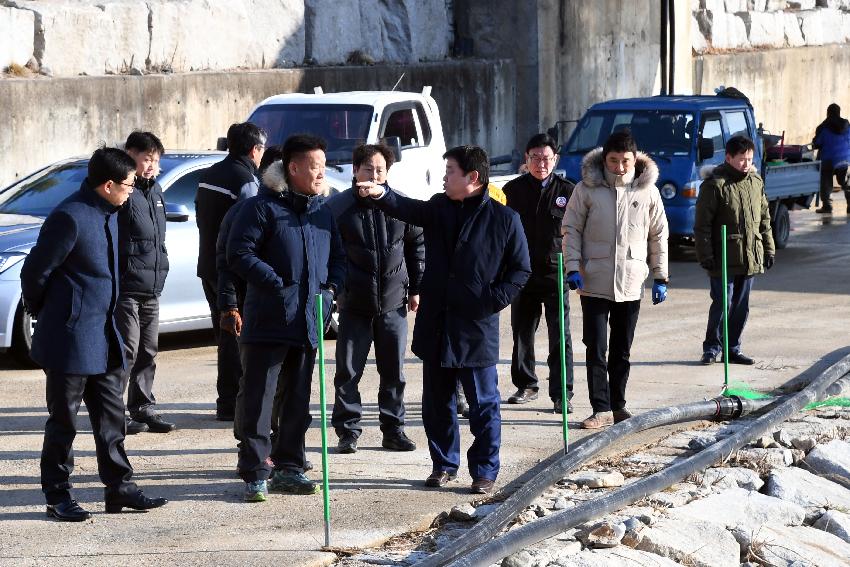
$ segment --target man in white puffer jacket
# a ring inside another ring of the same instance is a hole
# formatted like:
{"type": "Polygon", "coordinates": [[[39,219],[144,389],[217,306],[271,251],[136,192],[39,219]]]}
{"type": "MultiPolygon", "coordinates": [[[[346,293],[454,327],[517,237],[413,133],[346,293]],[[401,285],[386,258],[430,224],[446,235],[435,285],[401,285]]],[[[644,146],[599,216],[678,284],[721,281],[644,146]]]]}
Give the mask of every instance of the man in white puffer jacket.
{"type": "Polygon", "coordinates": [[[569,288],[579,290],[583,314],[583,341],[587,348],[586,361],[589,393],[593,414],[581,423],[584,428],[596,430],[631,417],[626,407],[625,393],[630,367],[629,357],[645,281],[651,270],[654,281],[652,296],[654,305],[666,300],[668,276],[668,225],[662,201],[655,183],[658,177],[658,167],[647,155],[637,151],[635,142],[628,130],[611,134],[604,146],[588,153],[582,161],[582,180],[576,187],[568,204],[563,223],[565,263],[569,288]],[[611,330],[610,355],[606,358],[609,317],[611,330]]]}

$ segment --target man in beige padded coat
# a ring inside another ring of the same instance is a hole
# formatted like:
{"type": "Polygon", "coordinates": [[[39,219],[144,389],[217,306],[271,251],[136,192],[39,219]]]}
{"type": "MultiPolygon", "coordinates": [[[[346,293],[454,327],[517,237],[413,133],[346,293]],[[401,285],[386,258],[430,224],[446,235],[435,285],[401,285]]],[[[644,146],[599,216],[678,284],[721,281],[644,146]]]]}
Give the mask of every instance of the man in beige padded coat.
{"type": "Polygon", "coordinates": [[[653,305],[666,300],[668,275],[668,226],[661,197],[655,185],[658,175],[657,166],[648,156],[638,151],[629,131],[620,131],[611,135],[602,147],[588,153],[582,161],[582,180],[576,187],[568,204],[563,223],[563,243],[568,283],[571,289],[578,289],[583,313],[583,341],[587,348],[586,361],[589,393],[593,414],[582,422],[583,428],[595,430],[632,417],[626,408],[625,392],[630,368],[629,357],[645,281],[651,270],[654,281],[652,295],[653,305]],[[610,355],[605,359],[608,348],[607,330],[610,318],[610,355]]]}

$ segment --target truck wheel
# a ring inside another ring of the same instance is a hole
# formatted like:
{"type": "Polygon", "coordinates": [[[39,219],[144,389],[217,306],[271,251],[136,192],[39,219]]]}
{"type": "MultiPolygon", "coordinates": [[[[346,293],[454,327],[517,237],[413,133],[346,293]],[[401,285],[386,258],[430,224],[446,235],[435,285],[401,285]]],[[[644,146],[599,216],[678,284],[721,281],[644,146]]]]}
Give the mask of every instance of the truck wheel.
{"type": "Polygon", "coordinates": [[[23,309],[23,305],[20,302],[16,311],[10,351],[14,358],[20,363],[28,367],[37,367],[30,357],[30,352],[32,344],[32,336],[35,322],[29,314],[23,309]]]}
{"type": "Polygon", "coordinates": [[[787,247],[788,240],[790,236],[790,220],[788,208],[782,203],[778,203],[776,210],[776,214],[774,215],[773,230],[774,242],[776,249],[783,249],[787,247]]]}

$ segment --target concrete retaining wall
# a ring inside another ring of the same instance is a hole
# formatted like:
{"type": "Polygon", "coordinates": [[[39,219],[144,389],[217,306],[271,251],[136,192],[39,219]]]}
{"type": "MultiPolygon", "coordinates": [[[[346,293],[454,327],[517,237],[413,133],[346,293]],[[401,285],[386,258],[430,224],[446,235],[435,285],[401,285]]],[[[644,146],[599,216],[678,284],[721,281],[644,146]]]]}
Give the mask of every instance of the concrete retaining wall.
{"type": "Polygon", "coordinates": [[[698,94],[712,94],[718,85],[733,86],[749,96],[753,104],[757,120],[763,123],[765,128],[777,135],[785,130],[787,143],[810,143],[816,126],[825,118],[827,105],[834,102],[842,106],[842,116],[850,115],[850,82],[847,72],[850,67],[850,45],[831,45],[827,46],[739,53],[722,55],[704,55],[696,57],[694,63],[694,92],[698,94]]]}
{"type": "Polygon", "coordinates": [[[389,90],[404,72],[398,90],[420,91],[424,85],[431,85],[442,115],[447,144],[478,143],[494,154],[509,153],[514,145],[516,71],[511,61],[465,61],[396,66],[341,67],[214,73],[210,72],[167,75],[63,78],[34,80],[10,79],[0,81],[0,108],[4,110],[5,125],[0,130],[0,187],[38,167],[62,158],[90,153],[101,142],[111,143],[121,142],[132,129],[148,129],[160,135],[166,147],[173,149],[208,149],[214,147],[217,137],[223,136],[231,123],[244,120],[254,105],[267,96],[288,92],[312,92],[313,87],[321,85],[326,92],[349,90],[389,90]]]}

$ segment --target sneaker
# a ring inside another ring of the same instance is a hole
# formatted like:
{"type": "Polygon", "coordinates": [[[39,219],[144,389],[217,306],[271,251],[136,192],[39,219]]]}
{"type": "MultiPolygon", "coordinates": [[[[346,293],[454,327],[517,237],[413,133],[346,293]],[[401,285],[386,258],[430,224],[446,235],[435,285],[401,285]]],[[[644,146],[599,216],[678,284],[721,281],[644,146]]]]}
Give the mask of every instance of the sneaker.
{"type": "Polygon", "coordinates": [[[319,486],[300,472],[284,470],[276,470],[269,482],[268,489],[272,492],[279,492],[292,494],[307,495],[319,493],[319,486]]]}
{"type": "Polygon", "coordinates": [[[266,501],[268,493],[268,489],[266,480],[256,480],[258,481],[246,482],[243,497],[244,501],[249,502],[262,502],[266,501]]]}
{"type": "MultiPolygon", "coordinates": [[[[562,414],[563,410],[563,403],[561,399],[553,399],[554,409],[554,414],[562,414]]],[[[568,399],[567,406],[567,413],[569,414],[573,413],[573,407],[572,403],[568,399]]]]}
{"type": "Polygon", "coordinates": [[[337,446],[337,452],[341,454],[351,454],[356,453],[357,449],[357,436],[351,433],[344,433],[339,439],[337,446]]]}
{"type": "Polygon", "coordinates": [[[613,416],[611,412],[598,412],[593,414],[581,422],[582,428],[585,429],[599,429],[613,425],[614,421],[613,416]]]}
{"type": "Polygon", "coordinates": [[[392,433],[384,434],[382,442],[382,447],[396,451],[414,451],[416,448],[416,444],[402,431],[392,433]]]}
{"type": "Polygon", "coordinates": [[[537,399],[538,397],[538,392],[530,388],[519,388],[513,395],[508,398],[508,404],[524,404],[537,399]]]}
{"type": "Polygon", "coordinates": [[[623,421],[632,417],[632,414],[624,408],[619,410],[613,410],[612,415],[613,413],[613,420],[615,424],[623,421]]]}

